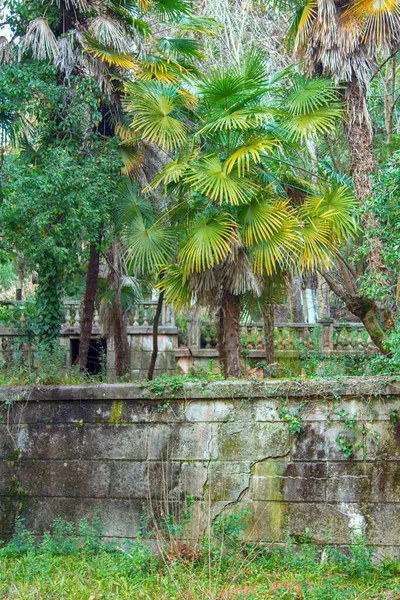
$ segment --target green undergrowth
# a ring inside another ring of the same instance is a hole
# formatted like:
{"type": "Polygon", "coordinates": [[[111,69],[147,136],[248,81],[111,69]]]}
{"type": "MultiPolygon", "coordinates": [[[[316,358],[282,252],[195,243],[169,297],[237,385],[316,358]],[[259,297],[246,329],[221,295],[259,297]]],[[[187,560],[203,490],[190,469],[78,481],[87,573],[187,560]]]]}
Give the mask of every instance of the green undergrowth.
{"type": "Polygon", "coordinates": [[[216,522],[210,533],[192,544],[184,540],[181,530],[172,532],[167,518],[153,534],[152,544],[159,550],[155,554],[140,538],[134,543],[102,542],[103,528],[101,521],[95,517],[91,522],[82,519],[76,526],[61,519],[56,520],[51,530],[39,540],[25,528],[22,520],[17,521],[16,532],[12,540],[0,550],[0,598],[4,600],[18,599],[25,600],[131,600],[135,599],[179,600],[238,600],[301,599],[305,600],[372,599],[398,600],[400,587],[400,564],[387,560],[377,563],[372,560],[373,550],[367,546],[362,538],[356,539],[346,552],[330,547],[323,549],[316,547],[307,532],[295,541],[289,537],[285,548],[267,549],[242,541],[242,528],[237,515],[216,522]]]}

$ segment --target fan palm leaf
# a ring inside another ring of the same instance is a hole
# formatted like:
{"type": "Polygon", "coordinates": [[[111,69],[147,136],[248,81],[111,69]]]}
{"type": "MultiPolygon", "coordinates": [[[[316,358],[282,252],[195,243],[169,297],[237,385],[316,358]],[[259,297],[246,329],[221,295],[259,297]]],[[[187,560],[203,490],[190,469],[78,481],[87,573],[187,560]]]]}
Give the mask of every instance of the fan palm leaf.
{"type": "Polygon", "coordinates": [[[85,44],[84,49],[96,58],[100,58],[104,62],[112,66],[116,66],[124,69],[138,71],[139,69],[139,64],[137,59],[134,54],[122,53],[112,49],[102,43],[86,32],[83,37],[84,37],[85,44]]]}
{"type": "Polygon", "coordinates": [[[224,260],[232,250],[233,243],[237,241],[237,223],[226,213],[200,217],[193,225],[183,246],[178,255],[184,266],[187,273],[196,272],[200,272],[213,267],[224,260]]]}
{"type": "Polygon", "coordinates": [[[136,269],[141,273],[154,273],[159,271],[162,265],[168,262],[172,256],[175,245],[175,236],[173,231],[156,225],[147,225],[141,212],[137,211],[135,216],[129,222],[125,228],[123,239],[127,249],[127,253],[126,257],[129,268],[136,269]]]}
{"type": "Polygon", "coordinates": [[[190,281],[187,273],[183,266],[179,264],[171,264],[164,267],[161,272],[162,276],[156,286],[159,290],[164,292],[164,298],[166,303],[174,306],[177,311],[191,306],[192,294],[190,287],[190,281]]]}
{"type": "Polygon", "coordinates": [[[244,242],[247,246],[252,246],[258,243],[272,238],[274,234],[283,228],[286,228],[287,236],[291,235],[294,242],[296,237],[295,233],[289,234],[288,224],[293,221],[293,211],[290,207],[288,201],[262,202],[255,199],[252,202],[240,208],[239,214],[239,218],[241,225],[241,235],[244,242]]]}
{"type": "Polygon", "coordinates": [[[349,186],[343,185],[335,185],[330,188],[323,187],[319,196],[308,197],[300,209],[300,214],[306,215],[312,218],[320,218],[327,221],[330,227],[332,236],[339,241],[344,241],[348,239],[349,235],[357,234],[358,228],[355,217],[355,213],[357,204],[353,192],[349,186]]]}
{"type": "Polygon", "coordinates": [[[49,59],[53,60],[57,58],[59,52],[55,36],[49,25],[48,21],[42,16],[31,21],[28,25],[24,39],[24,43],[23,46],[25,50],[30,50],[34,59],[41,60],[49,59]]]}
{"type": "Polygon", "coordinates": [[[260,163],[261,159],[260,154],[273,149],[278,146],[279,142],[276,140],[265,137],[254,137],[238,148],[225,160],[225,168],[229,174],[234,168],[236,165],[239,178],[244,175],[246,171],[250,171],[251,166],[250,159],[256,164],[260,163]]]}
{"type": "Polygon", "coordinates": [[[257,188],[256,184],[247,178],[241,178],[233,173],[228,173],[226,169],[222,164],[218,156],[207,155],[198,161],[191,164],[191,174],[185,177],[185,182],[191,186],[197,191],[213,201],[235,205],[248,202],[257,188]]]}
{"type": "Polygon", "coordinates": [[[174,117],[173,113],[177,112],[179,106],[176,99],[176,89],[173,87],[173,94],[169,93],[167,88],[158,94],[154,86],[148,87],[141,87],[137,86],[135,90],[137,92],[125,105],[128,113],[134,117],[130,125],[132,130],[141,134],[143,139],[159,144],[163,149],[172,150],[182,145],[186,139],[187,131],[186,125],[180,120],[174,117]]]}

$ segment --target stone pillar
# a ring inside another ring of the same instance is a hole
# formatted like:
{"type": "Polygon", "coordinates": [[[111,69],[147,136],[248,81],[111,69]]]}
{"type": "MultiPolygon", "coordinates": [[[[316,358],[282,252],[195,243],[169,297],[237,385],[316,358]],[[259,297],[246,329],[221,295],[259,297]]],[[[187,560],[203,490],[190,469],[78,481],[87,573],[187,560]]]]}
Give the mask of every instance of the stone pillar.
{"type": "Polygon", "coordinates": [[[319,319],[318,322],[322,327],[321,351],[325,354],[329,354],[333,352],[333,319],[319,319]]]}

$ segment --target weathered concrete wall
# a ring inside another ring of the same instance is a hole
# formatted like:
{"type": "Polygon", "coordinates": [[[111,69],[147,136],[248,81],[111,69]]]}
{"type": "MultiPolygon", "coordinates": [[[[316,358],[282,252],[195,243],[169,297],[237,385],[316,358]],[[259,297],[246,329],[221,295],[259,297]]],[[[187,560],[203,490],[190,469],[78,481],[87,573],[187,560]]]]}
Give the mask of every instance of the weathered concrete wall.
{"type": "Polygon", "coordinates": [[[248,539],[283,543],[287,529],[294,535],[302,535],[307,527],[316,542],[349,543],[351,531],[364,530],[369,541],[385,553],[400,556],[400,382],[384,379],[346,378],[324,382],[219,382],[206,385],[188,384],[180,398],[172,398],[166,390],[158,399],[136,384],[32,389],[0,389],[2,412],[0,439],[1,537],[10,532],[17,511],[25,517],[27,526],[42,533],[58,515],[75,521],[84,516],[88,517],[97,509],[107,528],[107,536],[130,537],[136,536],[143,511],[178,510],[187,494],[195,495],[194,515],[216,515],[226,510],[248,510],[248,539]]]}

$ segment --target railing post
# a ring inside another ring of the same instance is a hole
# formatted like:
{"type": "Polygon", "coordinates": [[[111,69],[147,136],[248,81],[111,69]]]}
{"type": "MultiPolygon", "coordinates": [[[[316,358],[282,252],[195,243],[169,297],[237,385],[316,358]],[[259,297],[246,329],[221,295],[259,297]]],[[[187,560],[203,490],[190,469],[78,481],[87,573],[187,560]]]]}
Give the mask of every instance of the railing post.
{"type": "Polygon", "coordinates": [[[187,318],[188,336],[188,347],[196,349],[200,348],[201,342],[201,335],[200,318],[194,316],[189,313],[187,318]]]}
{"type": "Polygon", "coordinates": [[[324,354],[328,354],[332,353],[334,348],[333,345],[333,319],[321,319],[316,322],[322,326],[322,332],[321,349],[324,354]]]}

